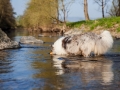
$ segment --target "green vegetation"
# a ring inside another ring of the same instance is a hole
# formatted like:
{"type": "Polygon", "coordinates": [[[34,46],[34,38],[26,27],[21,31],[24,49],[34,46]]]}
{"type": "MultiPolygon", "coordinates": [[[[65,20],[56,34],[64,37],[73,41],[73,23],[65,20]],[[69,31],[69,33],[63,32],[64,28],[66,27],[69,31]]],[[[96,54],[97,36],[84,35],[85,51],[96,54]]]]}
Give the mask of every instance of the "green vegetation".
{"type": "Polygon", "coordinates": [[[71,22],[67,23],[67,27],[68,26],[71,28],[78,28],[82,25],[84,25],[84,26],[89,28],[89,30],[93,30],[98,27],[101,27],[105,29],[114,28],[112,27],[116,28],[117,31],[120,32],[120,17],[110,17],[108,18],[103,18],[94,20],[86,21],[85,21],[71,22]]]}
{"type": "Polygon", "coordinates": [[[19,25],[22,25],[23,27],[30,28],[35,28],[37,29],[42,27],[40,26],[45,26],[45,27],[51,24],[51,22],[52,24],[55,17],[56,19],[56,13],[57,15],[56,11],[57,7],[56,4],[57,6],[57,1],[55,0],[30,0],[30,3],[29,1],[28,6],[25,12],[24,11],[24,15],[19,17],[18,19],[20,20],[19,23],[19,25]]]}
{"type": "Polygon", "coordinates": [[[0,0],[0,27],[2,30],[7,31],[11,29],[15,28],[16,23],[15,25],[15,19],[14,15],[15,13],[13,11],[12,4],[11,6],[10,0],[0,0]]]}
{"type": "MultiPolygon", "coordinates": [[[[115,16],[113,17],[105,18],[95,20],[91,20],[87,19],[83,21],[73,22],[66,23],[66,18],[68,17],[70,9],[70,6],[76,1],[74,0],[29,0],[28,6],[25,11],[23,15],[22,16],[18,16],[16,19],[17,26],[23,27],[31,31],[37,30],[41,30],[42,29],[43,31],[52,30],[52,31],[57,27],[58,29],[58,26],[60,30],[63,30],[64,25],[66,29],[65,23],[66,25],[72,28],[81,28],[83,25],[86,30],[87,27],[87,30],[94,30],[99,28],[100,29],[109,29],[115,27],[117,32],[120,32],[120,17],[117,16],[120,16],[120,5],[117,4],[120,3],[120,1],[118,0],[112,0],[115,2],[112,2],[113,5],[108,13],[111,15],[109,16],[115,16]],[[63,18],[63,21],[59,21],[62,20],[63,18]],[[119,8],[114,8],[117,7],[119,8]],[[113,7],[114,6],[116,7],[113,7]]],[[[100,1],[95,0],[93,1],[100,2],[100,4],[106,3],[110,0],[100,1]]],[[[87,10],[87,6],[85,6],[84,9],[85,11],[85,7],[87,10]]],[[[87,3],[87,0],[85,0],[83,1],[87,3]]],[[[104,14],[104,13],[102,14],[104,18],[104,14]]],[[[84,16],[87,17],[88,15],[84,16]]],[[[100,6],[101,7],[105,5],[100,6]]],[[[105,11],[103,10],[102,10],[103,12],[105,11]]],[[[114,30],[112,29],[111,29],[112,31],[114,30]]]]}
{"type": "Polygon", "coordinates": [[[118,27],[117,30],[117,32],[120,32],[120,27],[118,27]]]}

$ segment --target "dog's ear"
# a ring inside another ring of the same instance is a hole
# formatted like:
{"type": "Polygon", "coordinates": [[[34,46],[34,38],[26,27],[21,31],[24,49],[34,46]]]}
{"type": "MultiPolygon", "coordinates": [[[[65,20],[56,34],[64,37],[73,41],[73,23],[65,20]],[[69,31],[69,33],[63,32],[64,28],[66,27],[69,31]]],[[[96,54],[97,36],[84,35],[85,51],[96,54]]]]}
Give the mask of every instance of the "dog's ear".
{"type": "Polygon", "coordinates": [[[67,37],[65,37],[62,41],[62,46],[65,50],[67,48],[66,45],[70,43],[71,43],[71,37],[69,36],[67,37]]]}

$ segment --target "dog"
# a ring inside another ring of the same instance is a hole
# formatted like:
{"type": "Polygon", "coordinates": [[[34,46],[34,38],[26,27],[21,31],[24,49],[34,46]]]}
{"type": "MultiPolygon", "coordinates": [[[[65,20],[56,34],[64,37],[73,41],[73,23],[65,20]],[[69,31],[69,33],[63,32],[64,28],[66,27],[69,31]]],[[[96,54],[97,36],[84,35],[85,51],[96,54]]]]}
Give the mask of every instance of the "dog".
{"type": "Polygon", "coordinates": [[[83,34],[68,36],[64,36],[60,38],[56,41],[55,42],[52,46],[52,52],[49,54],[65,55],[83,55],[85,57],[90,57],[92,53],[95,55],[100,55],[105,54],[111,47],[112,49],[113,43],[113,39],[109,31],[106,30],[104,31],[100,34],[99,35],[92,32],[88,32],[83,34]]]}

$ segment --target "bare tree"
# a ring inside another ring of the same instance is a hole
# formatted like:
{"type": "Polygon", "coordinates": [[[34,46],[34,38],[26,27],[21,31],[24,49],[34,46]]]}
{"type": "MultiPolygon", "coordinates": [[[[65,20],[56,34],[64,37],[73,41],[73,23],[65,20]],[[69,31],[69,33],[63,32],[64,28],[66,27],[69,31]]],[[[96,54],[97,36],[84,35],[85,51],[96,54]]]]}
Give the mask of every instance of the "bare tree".
{"type": "Polygon", "coordinates": [[[120,0],[118,0],[118,4],[119,10],[118,8],[119,11],[118,16],[120,16],[120,0]]]}
{"type": "Polygon", "coordinates": [[[88,9],[88,5],[87,0],[84,0],[84,11],[85,19],[88,20],[89,20],[88,9]]]}
{"type": "Polygon", "coordinates": [[[59,9],[63,16],[63,22],[66,23],[66,19],[68,16],[69,11],[70,13],[70,8],[74,1],[75,0],[59,0],[59,9]]]}
{"type": "Polygon", "coordinates": [[[94,0],[95,4],[96,3],[101,7],[102,11],[102,17],[104,18],[105,17],[104,12],[105,7],[107,4],[109,0],[94,0]]]}
{"type": "Polygon", "coordinates": [[[105,11],[111,16],[120,16],[120,0],[113,0],[112,3],[112,5],[110,9],[108,10],[110,11],[105,11]]]}
{"type": "Polygon", "coordinates": [[[106,13],[107,13],[111,16],[118,16],[119,12],[118,1],[119,0],[113,0],[112,3],[112,5],[109,11],[106,11],[106,13]]]}

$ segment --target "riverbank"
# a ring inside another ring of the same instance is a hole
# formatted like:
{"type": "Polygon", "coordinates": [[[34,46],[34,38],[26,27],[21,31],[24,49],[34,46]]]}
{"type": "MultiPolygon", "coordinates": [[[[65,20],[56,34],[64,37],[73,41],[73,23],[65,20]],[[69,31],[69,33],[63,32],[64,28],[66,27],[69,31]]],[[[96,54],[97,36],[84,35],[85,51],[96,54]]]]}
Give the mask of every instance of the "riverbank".
{"type": "Polygon", "coordinates": [[[109,30],[111,32],[112,36],[116,38],[120,38],[120,17],[110,17],[106,18],[103,18],[94,20],[84,21],[86,20],[75,22],[67,22],[66,24],[62,23],[53,25],[52,26],[50,25],[42,27],[37,28],[33,27],[35,28],[26,28],[24,29],[31,33],[34,32],[41,33],[45,33],[43,32],[48,33],[57,33],[62,34],[62,35],[71,30],[74,30],[71,32],[75,33],[87,32],[91,31],[97,33],[99,33],[104,30],[109,30]],[[76,31],[77,28],[77,32],[76,31]]]}
{"type": "Polygon", "coordinates": [[[112,36],[116,38],[120,38],[120,17],[110,17],[108,18],[103,18],[94,20],[86,21],[71,22],[70,22],[66,24],[68,26],[66,27],[73,28],[79,28],[79,30],[81,30],[85,32],[86,32],[90,31],[99,33],[100,32],[103,30],[109,30],[111,32],[112,36]]]}

